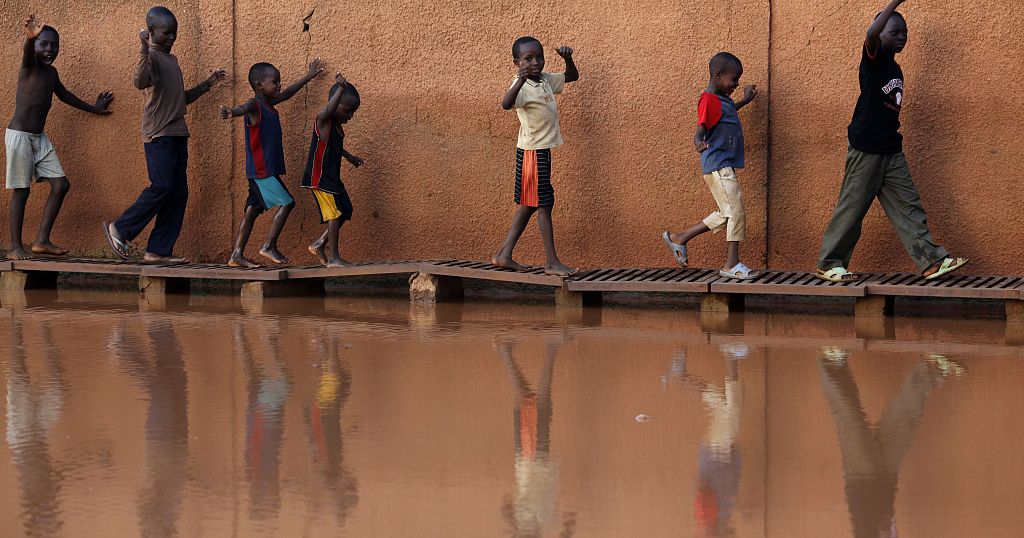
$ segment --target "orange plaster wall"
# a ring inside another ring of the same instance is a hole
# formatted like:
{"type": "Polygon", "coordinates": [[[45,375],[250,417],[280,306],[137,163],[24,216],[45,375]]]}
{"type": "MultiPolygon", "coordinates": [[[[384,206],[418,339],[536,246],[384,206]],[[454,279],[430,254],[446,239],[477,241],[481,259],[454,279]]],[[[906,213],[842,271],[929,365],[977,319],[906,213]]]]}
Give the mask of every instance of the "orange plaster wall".
{"type": "MultiPolygon", "coordinates": [[[[167,1],[178,16],[182,31],[175,47],[189,85],[222,65],[234,73],[230,86],[218,88],[191,107],[190,204],[177,253],[206,260],[222,260],[228,255],[247,192],[240,120],[220,121],[216,108],[252,96],[244,77],[253,61],[269,61],[280,67],[285,85],[302,74],[310,57],[321,55],[331,73],[340,69],[360,89],[364,105],[347,128],[347,148],[368,164],[342,172],[356,208],[354,221],[343,229],[342,254],[354,260],[438,257],[487,258],[504,237],[511,217],[516,117],[497,106],[514,73],[509,50],[514,37],[529,32],[546,43],[550,70],[563,68],[553,49],[561,44],[573,45],[582,76],[558,101],[566,144],[555,152],[556,236],[564,261],[581,266],[670,265],[658,236],[664,227],[681,228],[698,221],[714,208],[691,145],[696,99],[706,83],[706,61],[716,50],[731,50],[745,61],[744,83],[759,84],[763,95],[743,113],[749,165],[741,174],[748,215],[747,261],[779,268],[810,268],[838,191],[845,148],[845,130],[856,95],[856,53],[872,8],[828,0],[813,9],[792,0],[737,0],[712,15],[706,3],[654,1],[640,6],[609,2],[507,3],[449,0],[426,4],[406,0],[349,5],[303,1],[273,5],[249,0],[167,1]],[[303,19],[313,9],[309,32],[303,32],[303,19]]],[[[908,104],[904,114],[908,153],[938,240],[976,259],[975,272],[1014,272],[1020,234],[1007,225],[1022,199],[1011,179],[1021,152],[1020,102],[1004,89],[1024,78],[1013,33],[1024,17],[1021,6],[1007,5],[994,10],[910,4],[906,9],[913,39],[902,59],[908,78],[908,104]]],[[[62,32],[62,53],[56,64],[66,85],[85,99],[107,88],[116,93],[113,116],[100,119],[56,103],[47,126],[74,186],[53,237],[83,255],[107,254],[98,222],[117,216],[148,183],[138,127],[143,95],[130,84],[146,4],[79,9],[78,4],[17,1],[0,15],[0,62],[6,66],[0,114],[12,116],[22,17],[33,10],[62,32]]],[[[289,185],[299,202],[282,239],[283,250],[306,263],[305,245],[320,232],[319,218],[311,198],[297,187],[310,141],[311,119],[324,102],[331,77],[323,77],[281,106],[289,185]]],[[[871,212],[856,260],[859,269],[911,268],[881,212],[871,212]]],[[[703,267],[719,264],[725,249],[720,235],[695,241],[692,262],[703,267]]],[[[536,227],[529,228],[517,253],[526,262],[544,260],[536,227]]],[[[45,189],[31,197],[25,237],[34,237],[45,189]]],[[[248,250],[253,257],[270,221],[266,216],[258,223],[248,250]]]]}

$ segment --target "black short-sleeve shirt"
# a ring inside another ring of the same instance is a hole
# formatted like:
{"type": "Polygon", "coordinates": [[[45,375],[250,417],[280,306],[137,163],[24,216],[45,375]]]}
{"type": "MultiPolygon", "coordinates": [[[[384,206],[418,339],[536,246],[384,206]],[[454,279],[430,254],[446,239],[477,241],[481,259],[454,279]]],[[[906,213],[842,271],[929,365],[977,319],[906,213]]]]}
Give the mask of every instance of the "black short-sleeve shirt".
{"type": "Polygon", "coordinates": [[[903,73],[893,54],[882,50],[880,44],[873,52],[866,43],[863,47],[859,73],[860,93],[852,119],[848,129],[849,142],[854,149],[873,154],[892,154],[901,152],[903,138],[899,131],[900,127],[899,115],[903,103],[904,93],[903,73]]]}

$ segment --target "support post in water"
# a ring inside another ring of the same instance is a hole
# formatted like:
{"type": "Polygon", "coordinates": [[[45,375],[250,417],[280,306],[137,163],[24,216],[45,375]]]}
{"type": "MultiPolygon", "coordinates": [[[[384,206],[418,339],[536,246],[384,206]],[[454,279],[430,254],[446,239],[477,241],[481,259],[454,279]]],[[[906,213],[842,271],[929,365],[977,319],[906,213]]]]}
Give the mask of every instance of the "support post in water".
{"type": "Polygon", "coordinates": [[[46,289],[56,287],[58,275],[58,272],[48,271],[23,271],[11,270],[0,273],[0,289],[7,291],[15,291],[35,289],[46,289]]]}
{"type": "Polygon", "coordinates": [[[458,277],[442,276],[425,273],[417,273],[410,278],[410,301],[419,304],[429,304],[458,301],[464,297],[464,291],[462,279],[458,277]]]}
{"type": "Polygon", "coordinates": [[[190,280],[186,278],[155,277],[143,275],[139,280],[139,292],[148,299],[156,299],[169,294],[186,294],[190,292],[190,280]]]}
{"type": "Polygon", "coordinates": [[[603,302],[603,296],[601,292],[583,291],[570,291],[562,287],[555,289],[555,302],[557,307],[566,308],[600,307],[603,302]]]}
{"type": "Polygon", "coordinates": [[[731,294],[709,293],[703,296],[701,304],[701,312],[715,312],[724,313],[742,311],[745,305],[745,296],[742,294],[731,294]]]}
{"type": "Polygon", "coordinates": [[[1024,322],[1024,300],[1004,300],[1006,317],[1007,322],[1024,322]]]}
{"type": "Polygon", "coordinates": [[[305,278],[299,279],[276,281],[249,281],[242,284],[241,297],[248,299],[259,299],[279,297],[298,297],[325,296],[325,279],[319,278],[305,278]]]}
{"type": "Polygon", "coordinates": [[[860,317],[889,317],[894,315],[895,296],[886,295],[870,295],[863,297],[856,298],[855,311],[855,316],[860,317]]]}

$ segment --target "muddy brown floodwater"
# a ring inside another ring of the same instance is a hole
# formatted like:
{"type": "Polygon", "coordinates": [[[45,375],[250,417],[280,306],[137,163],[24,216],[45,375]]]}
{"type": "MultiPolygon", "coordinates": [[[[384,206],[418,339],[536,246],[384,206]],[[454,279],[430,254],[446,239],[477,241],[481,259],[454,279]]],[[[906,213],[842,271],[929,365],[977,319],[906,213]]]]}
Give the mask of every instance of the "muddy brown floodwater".
{"type": "Polygon", "coordinates": [[[422,309],[402,300],[335,297],[247,304],[237,299],[193,296],[156,307],[131,294],[62,290],[0,296],[0,384],[4,389],[0,450],[0,527],[4,536],[289,536],[472,537],[531,536],[630,537],[706,536],[1015,537],[1024,533],[1024,435],[1020,411],[1024,406],[1024,330],[1001,321],[920,319],[858,320],[848,317],[752,314],[714,317],[687,310],[616,307],[582,313],[543,306],[477,303],[422,309]]]}

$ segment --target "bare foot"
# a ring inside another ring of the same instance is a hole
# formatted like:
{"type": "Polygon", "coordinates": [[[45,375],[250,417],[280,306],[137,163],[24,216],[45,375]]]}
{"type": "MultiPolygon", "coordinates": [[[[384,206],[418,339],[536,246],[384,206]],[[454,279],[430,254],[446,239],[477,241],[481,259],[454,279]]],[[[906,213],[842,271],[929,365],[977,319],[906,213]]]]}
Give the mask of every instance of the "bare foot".
{"type": "Polygon", "coordinates": [[[145,252],[142,258],[143,261],[148,263],[167,264],[182,264],[189,263],[187,259],[181,257],[169,256],[162,256],[148,252],[145,252]]]}
{"type": "Polygon", "coordinates": [[[43,243],[36,242],[31,245],[30,249],[32,253],[39,254],[44,254],[57,256],[61,256],[67,254],[67,250],[48,241],[43,243]]]}
{"type": "Polygon", "coordinates": [[[492,265],[503,268],[515,271],[522,271],[528,268],[513,260],[511,256],[506,256],[499,253],[492,256],[491,261],[492,265]]]}
{"type": "Polygon", "coordinates": [[[352,266],[352,263],[340,257],[336,259],[329,259],[325,265],[328,267],[347,267],[352,266]]]}
{"type": "Polygon", "coordinates": [[[226,264],[230,267],[252,268],[256,268],[260,267],[260,265],[246,258],[242,255],[232,255],[226,264]]]}
{"type": "Polygon", "coordinates": [[[548,275],[555,276],[566,277],[575,274],[578,270],[569,267],[559,262],[545,266],[544,273],[548,275]]]}
{"type": "Polygon", "coordinates": [[[12,260],[24,260],[31,259],[32,256],[22,248],[16,248],[11,250],[7,253],[6,258],[12,260]]]}
{"type": "Polygon", "coordinates": [[[263,247],[259,250],[259,254],[276,264],[286,264],[290,262],[289,258],[279,251],[276,247],[270,248],[263,247]]]}
{"type": "Polygon", "coordinates": [[[318,260],[322,265],[327,266],[328,262],[324,249],[325,249],[325,245],[318,245],[314,244],[309,246],[308,249],[318,260]]]}

